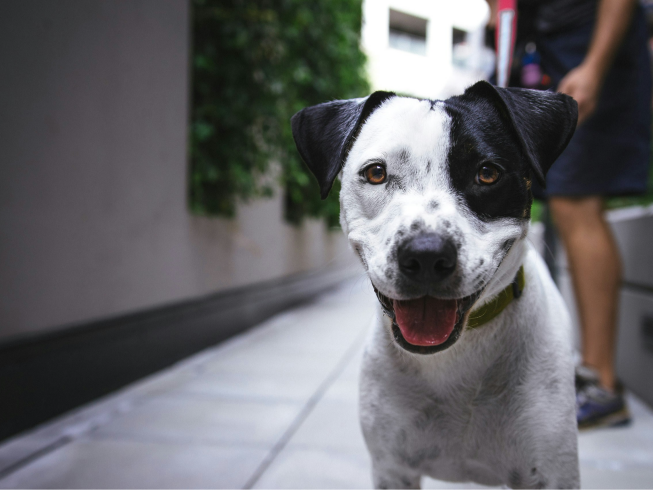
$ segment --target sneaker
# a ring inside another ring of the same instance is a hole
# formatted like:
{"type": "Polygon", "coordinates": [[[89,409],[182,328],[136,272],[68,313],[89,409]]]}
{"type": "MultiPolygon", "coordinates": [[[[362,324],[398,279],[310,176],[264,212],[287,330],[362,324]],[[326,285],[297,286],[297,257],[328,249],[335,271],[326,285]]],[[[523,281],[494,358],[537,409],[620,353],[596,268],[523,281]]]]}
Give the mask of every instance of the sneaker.
{"type": "Polygon", "coordinates": [[[575,368],[575,385],[577,394],[581,390],[588,384],[598,384],[599,380],[598,373],[593,369],[583,365],[577,365],[575,368]]]}
{"type": "Polygon", "coordinates": [[[592,369],[585,366],[578,366],[576,370],[576,405],[578,426],[580,430],[592,428],[621,426],[628,425],[631,419],[623,394],[623,388],[619,385],[613,392],[601,386],[597,374],[592,369]]]}

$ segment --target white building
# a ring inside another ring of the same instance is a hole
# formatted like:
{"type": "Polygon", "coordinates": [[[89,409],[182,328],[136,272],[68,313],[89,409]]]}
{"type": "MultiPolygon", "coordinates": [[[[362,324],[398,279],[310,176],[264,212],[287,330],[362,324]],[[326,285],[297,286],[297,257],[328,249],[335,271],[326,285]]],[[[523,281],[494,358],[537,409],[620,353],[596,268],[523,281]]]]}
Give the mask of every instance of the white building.
{"type": "Polygon", "coordinates": [[[368,73],[373,90],[388,90],[403,94],[427,98],[442,98],[458,93],[476,80],[487,77],[493,68],[493,53],[483,46],[484,28],[490,13],[485,0],[365,0],[363,7],[364,21],[362,35],[363,48],[368,56],[368,73]]]}

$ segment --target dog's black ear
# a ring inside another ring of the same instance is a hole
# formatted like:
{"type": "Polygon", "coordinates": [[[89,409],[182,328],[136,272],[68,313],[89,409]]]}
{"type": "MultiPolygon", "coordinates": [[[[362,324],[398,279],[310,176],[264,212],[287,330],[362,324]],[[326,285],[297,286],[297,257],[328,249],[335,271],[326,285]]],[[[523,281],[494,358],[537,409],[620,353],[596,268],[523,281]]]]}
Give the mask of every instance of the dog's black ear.
{"type": "Polygon", "coordinates": [[[394,96],[394,93],[377,91],[366,98],[334,101],[305,108],[294,115],[291,119],[292,132],[298,150],[301,157],[318,180],[322,199],[326,198],[337,175],[341,170],[351,146],[361,127],[372,112],[386,100],[394,96]]]}
{"type": "Polygon", "coordinates": [[[578,112],[576,100],[564,94],[546,91],[511,88],[498,88],[487,82],[481,81],[468,88],[463,97],[480,98],[493,101],[495,106],[514,130],[519,141],[540,184],[545,187],[545,176],[551,166],[566,147],[576,130],[578,112]]]}

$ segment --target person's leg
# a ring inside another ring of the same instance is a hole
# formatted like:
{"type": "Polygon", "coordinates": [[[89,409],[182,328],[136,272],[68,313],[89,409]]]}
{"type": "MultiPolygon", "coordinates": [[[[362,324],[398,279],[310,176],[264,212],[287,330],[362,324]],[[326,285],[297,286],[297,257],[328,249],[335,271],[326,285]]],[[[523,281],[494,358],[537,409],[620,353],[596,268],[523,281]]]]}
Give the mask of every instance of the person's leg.
{"type": "Polygon", "coordinates": [[[566,251],[581,323],[583,363],[597,371],[602,385],[611,390],[615,387],[614,358],[616,343],[616,328],[621,271],[620,255],[609,226],[605,219],[603,197],[568,198],[564,197],[552,197],[549,202],[551,211],[566,251]]]}

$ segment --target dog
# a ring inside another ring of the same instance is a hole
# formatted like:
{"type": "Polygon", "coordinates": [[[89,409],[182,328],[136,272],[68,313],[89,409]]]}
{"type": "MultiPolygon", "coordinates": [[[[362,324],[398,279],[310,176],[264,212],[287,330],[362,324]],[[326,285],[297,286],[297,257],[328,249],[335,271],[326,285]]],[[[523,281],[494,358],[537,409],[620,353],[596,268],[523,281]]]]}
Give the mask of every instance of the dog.
{"type": "Polygon", "coordinates": [[[366,344],[360,383],[360,422],[372,462],[372,475],[375,488],[419,488],[422,475],[442,480],[524,488],[579,488],[579,477],[573,365],[569,314],[541,258],[528,241],[533,178],[544,186],[546,173],[572,137],[577,123],[577,105],[571,97],[553,92],[498,88],[481,80],[462,94],[445,100],[420,100],[378,91],[362,99],[339,100],[305,108],[293,116],[291,125],[298,152],[319,183],[322,199],[327,196],[338,174],[341,180],[341,226],[362,263],[379,299],[379,310],[366,344]]]}

